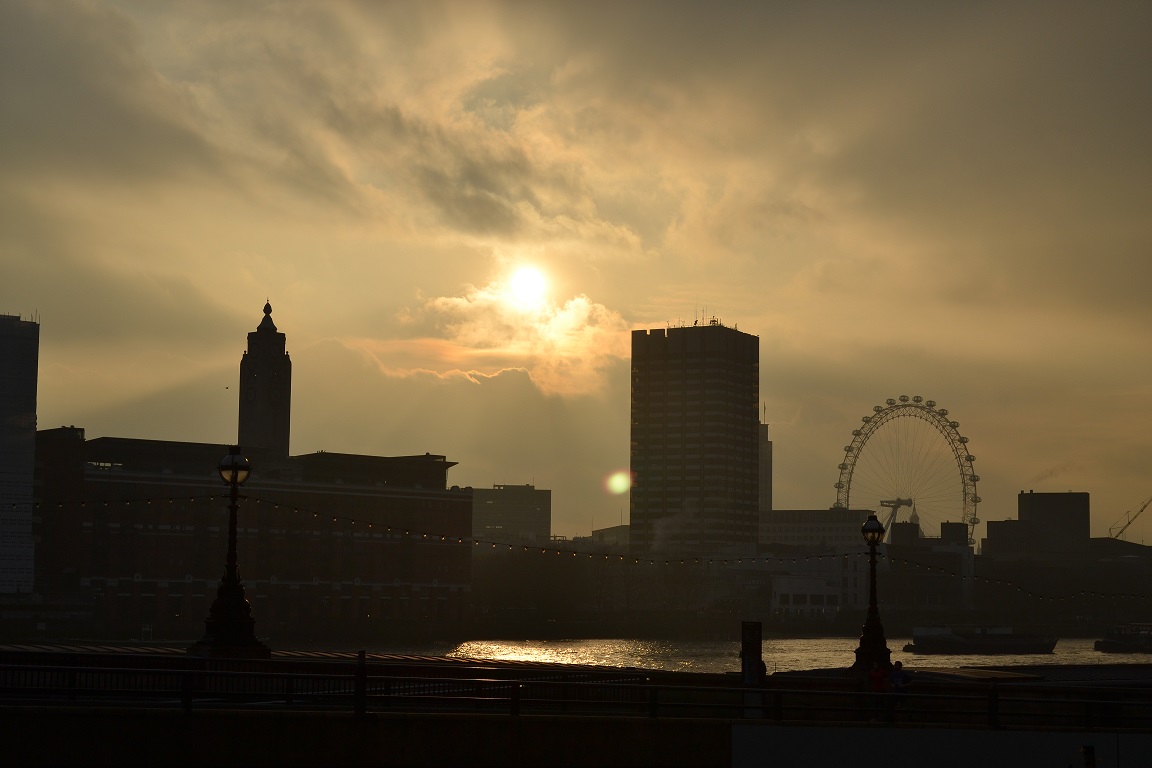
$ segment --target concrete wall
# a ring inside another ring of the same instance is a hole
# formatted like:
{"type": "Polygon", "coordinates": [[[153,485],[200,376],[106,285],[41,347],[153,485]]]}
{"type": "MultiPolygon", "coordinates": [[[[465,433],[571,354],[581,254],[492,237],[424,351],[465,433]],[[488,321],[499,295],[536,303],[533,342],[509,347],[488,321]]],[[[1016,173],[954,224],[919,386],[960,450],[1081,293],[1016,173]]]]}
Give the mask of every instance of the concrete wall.
{"type": "Polygon", "coordinates": [[[1145,768],[1152,764],[1152,733],[1003,731],[962,729],[867,727],[820,727],[753,725],[735,725],[732,729],[732,767],[737,768],[768,766],[851,766],[855,768],[952,768],[1087,768],[1081,749],[1088,744],[1095,748],[1095,768],[1145,768]]]}
{"type": "Polygon", "coordinates": [[[373,713],[363,718],[331,713],[150,709],[0,707],[0,754],[5,765],[36,766],[301,766],[424,765],[457,766],[801,766],[905,767],[1058,768],[1086,766],[1080,749],[1085,745],[1095,746],[1097,768],[1142,768],[1152,764],[1152,733],[1006,731],[870,726],[783,726],[683,719],[515,717],[503,715],[392,715],[373,713]]]}
{"type": "Polygon", "coordinates": [[[268,766],[369,766],[420,765],[455,766],[728,766],[731,758],[731,725],[724,721],[527,717],[476,715],[383,715],[373,713],[359,720],[350,714],[197,710],[187,714],[178,709],[64,709],[4,707],[0,709],[0,764],[16,766],[268,766]]]}

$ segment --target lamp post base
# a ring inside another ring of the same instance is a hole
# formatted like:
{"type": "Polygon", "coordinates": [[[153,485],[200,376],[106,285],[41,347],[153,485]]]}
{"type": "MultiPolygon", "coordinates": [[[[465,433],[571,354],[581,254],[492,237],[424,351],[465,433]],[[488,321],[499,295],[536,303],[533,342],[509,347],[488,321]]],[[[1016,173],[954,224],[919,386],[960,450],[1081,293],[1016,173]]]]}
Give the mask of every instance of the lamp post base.
{"type": "Polygon", "coordinates": [[[877,647],[866,647],[862,645],[855,650],[856,659],[852,669],[866,675],[874,665],[878,665],[887,672],[891,667],[891,651],[884,645],[877,647]]]}
{"type": "Polygon", "coordinates": [[[213,624],[211,618],[206,621],[206,633],[200,640],[187,648],[186,654],[205,657],[224,658],[267,659],[271,657],[271,650],[254,636],[254,621],[249,618],[247,624],[241,623],[221,626],[213,624]]]}
{"type": "Polygon", "coordinates": [[[271,659],[271,650],[254,636],[249,625],[248,632],[216,631],[209,627],[204,637],[186,649],[188,655],[217,658],[271,659]]]}
{"type": "Polygon", "coordinates": [[[211,607],[209,616],[205,621],[205,635],[185,651],[190,655],[221,658],[271,658],[271,650],[256,638],[254,631],[254,620],[251,615],[251,607],[244,595],[243,586],[237,581],[226,579],[220,585],[216,598],[211,607]]]}
{"type": "Polygon", "coordinates": [[[869,613],[863,626],[858,647],[855,652],[856,658],[853,669],[862,674],[868,674],[875,665],[879,665],[886,673],[891,667],[891,652],[887,645],[884,630],[880,620],[878,612],[874,607],[870,607],[869,613]]]}

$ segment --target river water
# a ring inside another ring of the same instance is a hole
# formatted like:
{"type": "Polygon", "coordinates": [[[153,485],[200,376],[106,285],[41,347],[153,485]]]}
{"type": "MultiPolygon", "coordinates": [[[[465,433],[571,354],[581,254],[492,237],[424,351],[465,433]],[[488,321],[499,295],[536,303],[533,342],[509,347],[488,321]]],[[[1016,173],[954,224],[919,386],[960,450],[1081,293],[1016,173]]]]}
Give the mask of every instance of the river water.
{"type": "MultiPolygon", "coordinates": [[[[479,640],[414,647],[374,649],[380,653],[397,653],[488,660],[543,662],[709,673],[739,672],[739,641],[675,641],[618,639],[581,639],[577,640],[479,640]]],[[[1094,651],[1092,639],[1061,639],[1051,654],[1025,655],[918,655],[901,651],[911,638],[887,638],[893,660],[902,660],[908,669],[951,668],[971,666],[1134,664],[1152,664],[1152,656],[1143,654],[1108,654],[1094,651]]],[[[768,672],[844,668],[853,664],[857,638],[772,638],[764,640],[762,652],[768,672]]]]}

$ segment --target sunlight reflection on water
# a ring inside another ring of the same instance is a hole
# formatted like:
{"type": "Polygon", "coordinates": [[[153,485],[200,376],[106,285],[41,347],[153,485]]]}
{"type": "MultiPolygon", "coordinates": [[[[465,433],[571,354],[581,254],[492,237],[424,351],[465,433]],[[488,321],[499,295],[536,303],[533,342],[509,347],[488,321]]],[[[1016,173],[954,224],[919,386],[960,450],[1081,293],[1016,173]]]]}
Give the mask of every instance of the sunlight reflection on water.
{"type": "Polygon", "coordinates": [[[584,640],[539,641],[471,641],[460,644],[447,656],[461,658],[557,663],[640,668],[695,672],[717,672],[739,667],[739,644],[731,642],[702,642],[618,639],[588,639],[584,640]]]}
{"type": "MultiPolygon", "coordinates": [[[[707,673],[738,672],[740,667],[738,641],[677,641],[613,639],[553,640],[479,640],[460,643],[444,655],[460,658],[590,665],[707,673]]],[[[1102,654],[1093,649],[1093,639],[1061,639],[1052,654],[991,656],[963,655],[942,655],[920,656],[902,652],[908,638],[888,638],[893,660],[902,659],[909,668],[952,668],[964,666],[1002,666],[1058,664],[1140,664],[1152,662],[1152,657],[1140,654],[1102,654]]],[[[853,664],[857,638],[771,638],[763,642],[763,656],[769,672],[801,670],[843,668],[853,664]]]]}

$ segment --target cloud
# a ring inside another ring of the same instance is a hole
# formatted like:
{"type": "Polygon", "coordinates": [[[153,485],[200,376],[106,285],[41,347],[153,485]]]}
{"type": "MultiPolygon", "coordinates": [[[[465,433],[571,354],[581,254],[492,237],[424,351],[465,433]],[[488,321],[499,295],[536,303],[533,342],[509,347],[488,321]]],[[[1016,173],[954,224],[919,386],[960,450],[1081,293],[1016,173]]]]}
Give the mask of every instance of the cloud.
{"type": "Polygon", "coordinates": [[[0,89],[4,94],[0,127],[0,156],[7,170],[0,182],[4,187],[33,178],[99,180],[111,184],[140,183],[171,175],[188,176],[200,173],[205,166],[218,168],[217,158],[194,127],[199,115],[189,90],[160,77],[144,58],[142,33],[127,15],[94,3],[65,1],[49,4],[17,2],[0,4],[0,89]]]}
{"type": "Polygon", "coordinates": [[[580,295],[558,304],[549,299],[532,306],[520,306],[510,298],[508,279],[470,288],[461,296],[432,298],[400,315],[403,323],[423,326],[442,336],[394,340],[353,339],[345,343],[370,356],[387,374],[408,376],[424,370],[417,361],[440,364],[430,372],[439,377],[460,377],[474,381],[479,377],[491,377],[511,369],[524,369],[542,394],[563,396],[581,396],[603,391],[605,368],[628,356],[627,322],[617,313],[580,295]]]}

